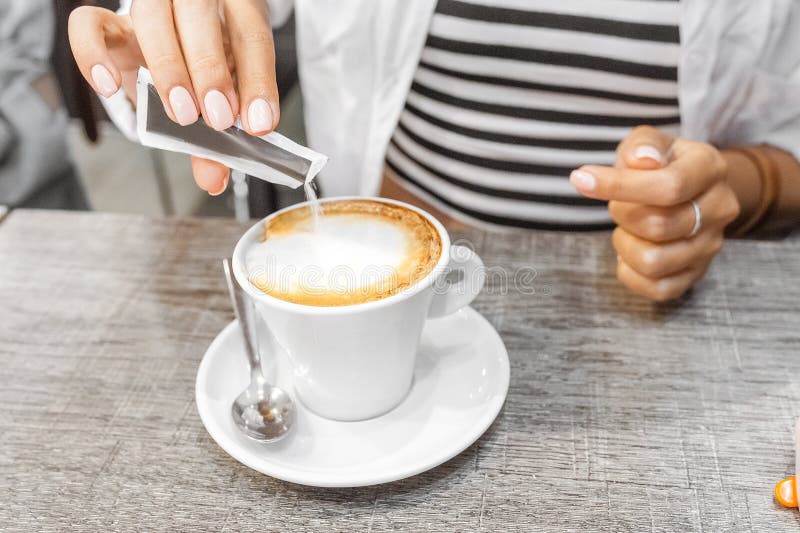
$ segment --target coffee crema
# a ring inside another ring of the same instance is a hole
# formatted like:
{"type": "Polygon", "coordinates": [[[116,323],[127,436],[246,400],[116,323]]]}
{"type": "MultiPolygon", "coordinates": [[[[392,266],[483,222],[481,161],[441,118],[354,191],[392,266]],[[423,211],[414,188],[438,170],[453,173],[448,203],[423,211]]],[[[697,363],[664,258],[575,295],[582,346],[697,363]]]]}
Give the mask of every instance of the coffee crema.
{"type": "Polygon", "coordinates": [[[322,203],[323,212],[315,228],[311,208],[306,206],[286,211],[265,222],[263,239],[247,251],[246,266],[251,283],[265,293],[288,302],[316,306],[345,306],[379,300],[396,294],[416,284],[432,271],[441,257],[442,245],[438,231],[427,218],[412,210],[398,205],[372,200],[353,199],[322,203]]]}

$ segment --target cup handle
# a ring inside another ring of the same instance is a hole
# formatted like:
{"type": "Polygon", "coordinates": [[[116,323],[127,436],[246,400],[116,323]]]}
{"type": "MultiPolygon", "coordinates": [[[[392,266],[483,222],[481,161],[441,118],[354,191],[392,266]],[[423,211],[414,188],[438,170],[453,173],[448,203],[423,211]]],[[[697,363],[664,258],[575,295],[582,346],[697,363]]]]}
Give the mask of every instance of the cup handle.
{"type": "Polygon", "coordinates": [[[482,260],[474,251],[467,247],[460,245],[451,245],[450,250],[451,258],[447,269],[440,274],[434,285],[434,297],[428,314],[428,318],[436,318],[448,315],[470,304],[480,292],[485,282],[486,274],[482,260]],[[458,282],[450,283],[447,279],[449,273],[454,271],[462,273],[458,282]]]}

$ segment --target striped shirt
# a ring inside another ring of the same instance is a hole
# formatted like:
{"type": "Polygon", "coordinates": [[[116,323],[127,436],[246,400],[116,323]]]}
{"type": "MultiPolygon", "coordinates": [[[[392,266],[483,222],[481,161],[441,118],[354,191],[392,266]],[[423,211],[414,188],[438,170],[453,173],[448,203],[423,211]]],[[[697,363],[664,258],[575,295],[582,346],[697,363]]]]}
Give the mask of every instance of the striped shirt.
{"type": "Polygon", "coordinates": [[[403,112],[386,152],[386,163],[402,186],[454,217],[474,225],[566,230],[606,229],[613,226],[604,202],[581,197],[567,180],[571,171],[584,164],[614,165],[616,144],[636,125],[650,124],[676,135],[679,130],[677,67],[680,53],[678,0],[439,0],[403,112]]]}

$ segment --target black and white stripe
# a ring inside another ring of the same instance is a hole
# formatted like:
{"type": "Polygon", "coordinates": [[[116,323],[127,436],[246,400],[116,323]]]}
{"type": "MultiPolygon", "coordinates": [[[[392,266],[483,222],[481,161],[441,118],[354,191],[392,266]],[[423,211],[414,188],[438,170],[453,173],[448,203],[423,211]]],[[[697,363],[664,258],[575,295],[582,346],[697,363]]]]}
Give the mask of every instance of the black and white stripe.
{"type": "Polygon", "coordinates": [[[454,216],[472,223],[536,228],[577,230],[609,228],[611,221],[604,203],[579,196],[568,182],[569,172],[583,164],[612,165],[617,144],[635,125],[651,124],[677,135],[679,127],[677,68],[680,51],[678,27],[679,5],[675,0],[439,0],[406,105],[387,151],[387,164],[403,185],[454,216]]]}

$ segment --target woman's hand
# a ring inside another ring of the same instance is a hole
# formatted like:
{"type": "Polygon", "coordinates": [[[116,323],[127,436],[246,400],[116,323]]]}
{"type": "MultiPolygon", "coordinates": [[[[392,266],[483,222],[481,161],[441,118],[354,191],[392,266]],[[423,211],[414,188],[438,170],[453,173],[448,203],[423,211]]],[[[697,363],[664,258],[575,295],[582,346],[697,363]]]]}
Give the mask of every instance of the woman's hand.
{"type": "MultiPolygon", "coordinates": [[[[181,125],[192,124],[201,115],[210,127],[220,130],[230,127],[240,113],[244,129],[255,136],[273,131],[279,120],[278,94],[275,79],[274,45],[265,2],[261,0],[134,0],[129,16],[120,16],[108,10],[94,7],[81,7],[73,11],[69,20],[70,43],[80,71],[96,92],[108,98],[124,86],[129,97],[135,98],[136,70],[145,65],[150,71],[166,112],[172,120],[181,125]],[[224,13],[224,24],[220,14],[220,3],[224,13]]],[[[197,184],[211,194],[221,194],[227,185],[228,169],[218,163],[192,157],[192,167],[197,184]]]]}
{"type": "Polygon", "coordinates": [[[617,278],[634,292],[657,301],[664,301],[678,298],[703,276],[714,257],[722,249],[724,228],[739,215],[739,202],[726,181],[727,163],[718,150],[711,145],[671,137],[652,127],[637,127],[618,146],[616,167],[585,166],[573,172],[569,179],[580,193],[592,198],[609,200],[609,212],[618,225],[613,234],[613,244],[618,254],[617,278]],[[701,225],[696,234],[692,235],[696,222],[693,200],[701,211],[701,225]]]}

